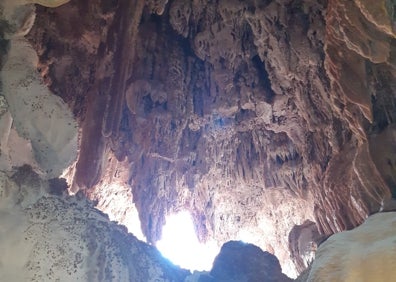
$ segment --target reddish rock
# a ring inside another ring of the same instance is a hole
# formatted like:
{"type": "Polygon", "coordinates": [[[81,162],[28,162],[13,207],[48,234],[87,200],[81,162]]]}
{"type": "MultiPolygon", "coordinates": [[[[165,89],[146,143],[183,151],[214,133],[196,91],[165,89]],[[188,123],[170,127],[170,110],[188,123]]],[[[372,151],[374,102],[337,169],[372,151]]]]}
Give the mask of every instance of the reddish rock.
{"type": "Polygon", "coordinates": [[[192,213],[200,239],[213,238],[221,243],[250,234],[254,243],[278,256],[285,272],[296,275],[296,267],[290,258],[288,236],[292,228],[309,220],[316,223],[319,232],[326,236],[358,225],[370,214],[381,210],[395,192],[396,153],[394,149],[396,110],[396,98],[394,46],[395,38],[389,7],[382,1],[342,1],[262,1],[258,4],[250,1],[195,1],[190,5],[182,1],[155,1],[144,6],[144,1],[93,1],[74,1],[55,9],[39,8],[36,23],[29,36],[40,56],[41,62],[40,70],[53,91],[70,104],[81,125],[81,142],[79,158],[73,180],[75,189],[92,189],[85,192],[88,196],[101,194],[89,191],[105,188],[99,183],[110,183],[108,176],[113,174],[108,160],[114,155],[125,167],[129,174],[128,181],[140,218],[143,231],[149,242],[158,241],[166,214],[186,208],[192,213]]]}

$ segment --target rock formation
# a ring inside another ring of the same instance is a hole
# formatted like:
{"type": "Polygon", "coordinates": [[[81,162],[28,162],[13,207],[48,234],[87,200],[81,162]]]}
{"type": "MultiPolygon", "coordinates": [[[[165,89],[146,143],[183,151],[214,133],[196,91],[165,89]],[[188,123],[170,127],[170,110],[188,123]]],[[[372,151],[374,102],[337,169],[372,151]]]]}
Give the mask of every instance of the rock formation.
{"type": "MultiPolygon", "coordinates": [[[[27,40],[23,37],[31,27],[35,14],[33,5],[21,5],[11,1],[0,3],[0,10],[2,43],[0,56],[1,60],[0,133],[0,223],[0,281],[176,281],[184,281],[190,272],[175,266],[167,260],[152,246],[140,241],[128,232],[124,226],[111,222],[107,216],[95,208],[91,202],[80,192],[70,197],[65,179],[51,178],[57,176],[74,161],[77,155],[77,125],[66,104],[45,86],[37,70],[37,56],[27,40]]],[[[40,1],[41,4],[55,5],[55,1],[40,1]]]]}
{"type": "MultiPolygon", "coordinates": [[[[264,1],[194,0],[152,1],[148,0],[84,1],[72,0],[57,8],[37,6],[35,23],[26,37],[39,57],[37,68],[49,89],[58,96],[29,97],[28,105],[47,98],[52,108],[61,114],[67,102],[79,126],[79,148],[77,160],[65,175],[69,180],[72,192],[80,192],[106,210],[112,211],[115,220],[126,221],[125,210],[137,209],[145,238],[153,245],[159,239],[167,215],[185,209],[192,214],[200,240],[213,239],[220,243],[248,237],[250,242],[277,256],[285,273],[295,276],[307,266],[307,244],[318,244],[323,237],[358,226],[371,214],[391,208],[392,197],[396,197],[396,135],[395,6],[390,0],[282,0],[264,1]],[[113,203],[104,204],[106,195],[111,194],[117,184],[126,207],[113,203]]],[[[26,125],[32,115],[24,116],[28,111],[18,112],[11,96],[4,93],[5,101],[3,108],[9,108],[18,134],[30,140],[31,165],[51,177],[56,176],[63,166],[72,163],[76,132],[73,123],[58,127],[49,121],[50,135],[42,129],[43,111],[26,125]],[[53,175],[48,169],[54,164],[59,165],[53,175]],[[50,154],[41,148],[54,145],[50,154]],[[49,144],[39,143],[41,134],[49,144]],[[64,127],[72,134],[60,134],[64,127]],[[61,162],[51,163],[55,155],[61,162]]],[[[26,44],[25,35],[32,23],[28,18],[15,34],[26,44]]],[[[8,92],[17,83],[2,75],[2,88],[8,92]]],[[[1,58],[2,69],[6,71],[11,61],[1,58]]],[[[12,44],[17,40],[4,38],[0,46],[12,44]]],[[[3,126],[11,131],[11,121],[8,117],[3,126]]],[[[52,7],[54,1],[34,1],[52,7]]],[[[31,49],[21,49],[24,56],[30,56],[31,49]]],[[[64,122],[64,114],[55,116],[64,122]]],[[[31,71],[34,59],[26,71],[31,71]]]]}
{"type": "Polygon", "coordinates": [[[1,255],[0,260],[0,281],[139,281],[143,282],[152,281],[183,281],[190,273],[175,266],[161,256],[158,250],[138,240],[132,235],[127,232],[126,228],[109,221],[108,217],[96,209],[80,193],[75,196],[67,196],[67,182],[55,178],[48,182],[42,180],[28,166],[20,168],[11,178],[0,172],[0,217],[1,221],[0,242],[1,255]]]}
{"type": "MultiPolygon", "coordinates": [[[[61,99],[50,92],[37,71],[38,58],[36,53],[24,36],[28,33],[35,19],[34,5],[28,5],[12,8],[15,3],[5,1],[1,14],[6,23],[3,30],[8,41],[8,51],[2,60],[3,64],[0,75],[2,95],[7,106],[1,118],[1,123],[4,129],[3,144],[2,149],[6,152],[13,148],[6,148],[6,143],[14,145],[7,140],[11,128],[17,131],[18,135],[31,143],[31,149],[38,169],[44,177],[49,178],[59,176],[63,170],[73,163],[77,154],[77,140],[78,132],[77,125],[67,106],[61,99]]],[[[2,166],[10,168],[14,165],[10,157],[3,156],[4,161],[2,166]]]]}
{"type": "Polygon", "coordinates": [[[332,236],[319,247],[314,261],[305,281],[344,281],[348,282],[357,281],[394,281],[396,257],[395,253],[396,247],[396,213],[394,212],[376,214],[370,217],[360,226],[353,230],[339,233],[332,236]]]}
{"type": "Polygon", "coordinates": [[[293,281],[283,274],[278,259],[268,252],[263,252],[261,249],[254,245],[236,241],[229,241],[223,245],[219,254],[214,261],[212,269],[207,277],[205,281],[232,282],[241,282],[243,281],[258,282],[274,281],[283,282],[293,281]]]}
{"type": "Polygon", "coordinates": [[[324,238],[319,233],[317,227],[315,223],[308,220],[301,225],[295,225],[292,229],[289,234],[289,245],[290,255],[298,272],[300,273],[304,271],[312,262],[315,257],[315,254],[318,246],[324,238]]]}

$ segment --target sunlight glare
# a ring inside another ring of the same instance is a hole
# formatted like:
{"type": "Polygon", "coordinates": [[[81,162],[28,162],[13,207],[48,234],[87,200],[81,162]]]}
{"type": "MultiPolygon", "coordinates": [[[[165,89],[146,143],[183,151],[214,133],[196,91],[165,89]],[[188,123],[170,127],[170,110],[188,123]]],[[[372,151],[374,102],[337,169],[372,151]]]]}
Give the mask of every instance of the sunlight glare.
{"type": "Polygon", "coordinates": [[[219,246],[213,241],[203,244],[199,242],[195,232],[191,216],[186,210],[173,215],[168,216],[162,231],[162,239],[155,244],[165,258],[166,257],[176,265],[191,270],[205,271],[210,271],[214,259],[220,250],[219,246]]]}

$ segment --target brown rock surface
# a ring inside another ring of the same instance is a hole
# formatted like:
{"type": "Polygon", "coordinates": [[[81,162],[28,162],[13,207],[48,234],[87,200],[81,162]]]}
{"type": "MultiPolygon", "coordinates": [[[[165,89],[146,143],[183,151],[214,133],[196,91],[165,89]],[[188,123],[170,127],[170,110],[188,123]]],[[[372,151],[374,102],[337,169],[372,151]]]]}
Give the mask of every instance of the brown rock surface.
{"type": "Polygon", "coordinates": [[[221,243],[249,234],[251,242],[278,256],[286,274],[296,275],[296,268],[289,254],[289,233],[295,225],[300,225],[309,220],[316,223],[320,233],[327,235],[357,226],[369,214],[375,212],[396,193],[395,171],[396,163],[394,122],[396,117],[395,42],[393,7],[386,1],[320,1],[177,1],[130,1],[74,1],[55,9],[39,8],[36,23],[28,37],[40,55],[40,69],[51,89],[69,103],[81,124],[81,147],[73,181],[75,190],[90,188],[84,193],[95,199],[105,190],[114,166],[108,159],[114,155],[123,166],[127,175],[123,184],[130,187],[140,218],[143,231],[149,242],[158,241],[167,214],[184,209],[192,212],[200,239],[213,238],[221,243]]]}

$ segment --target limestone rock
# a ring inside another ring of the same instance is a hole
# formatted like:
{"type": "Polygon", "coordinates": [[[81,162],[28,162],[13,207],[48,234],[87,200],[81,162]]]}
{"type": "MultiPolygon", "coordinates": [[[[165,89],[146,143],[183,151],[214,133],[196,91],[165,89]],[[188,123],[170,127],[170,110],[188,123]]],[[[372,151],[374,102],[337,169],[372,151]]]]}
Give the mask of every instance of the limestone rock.
{"type": "MultiPolygon", "coordinates": [[[[30,142],[34,157],[40,171],[48,178],[56,177],[60,175],[62,171],[73,163],[77,156],[77,142],[78,132],[77,125],[68,107],[61,98],[52,94],[44,84],[37,70],[38,56],[30,44],[23,36],[27,34],[34,22],[35,14],[33,5],[19,6],[15,3],[6,1],[0,5],[1,17],[7,27],[2,33],[8,33],[9,40],[7,53],[2,58],[3,65],[0,73],[1,81],[1,90],[8,105],[7,109],[11,115],[12,126],[22,138],[26,139],[30,142]]],[[[5,138],[8,139],[8,129],[6,125],[5,138]]],[[[3,141],[2,147],[6,146],[3,141]]]]}
{"type": "Polygon", "coordinates": [[[28,37],[39,55],[41,74],[52,90],[69,104],[80,123],[81,143],[75,174],[70,176],[75,191],[82,189],[89,196],[111,194],[111,184],[106,192],[93,192],[107,188],[100,183],[109,183],[113,166],[108,160],[114,155],[128,173],[126,186],[130,187],[146,239],[153,243],[159,239],[166,215],[186,208],[193,215],[198,235],[202,241],[212,238],[221,243],[246,237],[253,243],[277,256],[285,273],[295,277],[301,269],[290,256],[288,237],[292,229],[308,220],[315,223],[320,234],[325,236],[358,226],[370,214],[380,211],[395,193],[394,125],[396,116],[394,8],[388,1],[349,0],[249,1],[191,1],[191,6],[182,1],[72,1],[56,9],[37,7],[36,22],[28,37]]]}
{"type": "Polygon", "coordinates": [[[0,96],[0,117],[5,113],[7,112],[8,108],[8,104],[4,96],[0,96]]]}
{"type": "Polygon", "coordinates": [[[306,221],[301,225],[297,225],[293,227],[289,234],[289,244],[290,254],[299,273],[303,272],[312,262],[315,257],[315,253],[318,245],[323,239],[319,233],[317,227],[315,223],[310,221],[306,221]]]}
{"type": "Polygon", "coordinates": [[[23,167],[10,178],[0,172],[0,215],[1,219],[0,242],[0,281],[7,281],[156,281],[183,281],[189,272],[176,267],[162,257],[155,248],[138,240],[123,227],[109,221],[108,217],[93,207],[91,203],[79,195],[69,197],[64,189],[65,183],[59,180],[49,182],[43,181],[28,167],[23,167]]]}
{"type": "Polygon", "coordinates": [[[395,276],[396,250],[396,213],[392,212],[381,213],[370,216],[362,225],[352,230],[339,233],[332,236],[321,245],[318,250],[306,281],[388,281],[392,281],[395,276]]]}

